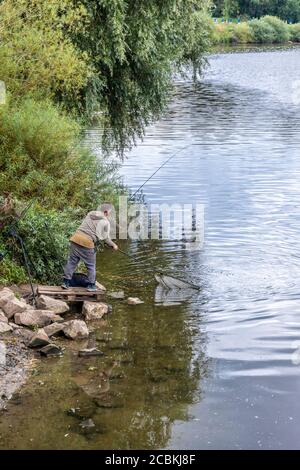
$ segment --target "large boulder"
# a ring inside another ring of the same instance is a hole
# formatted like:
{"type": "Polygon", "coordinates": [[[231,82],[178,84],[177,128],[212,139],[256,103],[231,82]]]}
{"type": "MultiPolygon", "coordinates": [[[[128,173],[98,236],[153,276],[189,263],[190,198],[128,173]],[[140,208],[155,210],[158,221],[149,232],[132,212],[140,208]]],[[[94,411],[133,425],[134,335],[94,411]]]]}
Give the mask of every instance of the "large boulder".
{"type": "Polygon", "coordinates": [[[23,311],[27,310],[28,306],[25,301],[18,300],[17,298],[13,298],[15,299],[8,300],[2,308],[4,312],[8,319],[12,318],[15,314],[25,312],[23,311]]]}
{"type": "Polygon", "coordinates": [[[8,319],[2,310],[0,308],[0,322],[8,323],[8,319]]]}
{"type": "Polygon", "coordinates": [[[57,315],[50,311],[44,310],[39,310],[29,309],[23,312],[15,314],[15,323],[21,325],[31,327],[36,326],[43,327],[57,321],[63,321],[63,318],[57,315]]]}
{"type": "Polygon", "coordinates": [[[99,320],[107,313],[108,313],[109,308],[107,304],[100,302],[93,302],[85,301],[83,305],[83,309],[82,312],[86,320],[99,320]]]}
{"type": "Polygon", "coordinates": [[[13,330],[11,326],[7,323],[3,322],[0,322],[0,334],[3,333],[11,332],[13,330]]]}
{"type": "Polygon", "coordinates": [[[19,313],[22,312],[28,308],[28,306],[25,302],[18,299],[17,298],[11,290],[7,288],[4,288],[0,293],[0,307],[3,311],[7,318],[9,318],[9,319],[13,317],[15,313],[19,313]]]}
{"type": "Polygon", "coordinates": [[[58,334],[63,333],[64,323],[61,323],[55,322],[45,327],[44,330],[48,336],[49,337],[51,337],[55,335],[60,335],[58,334]]]}
{"type": "MultiPolygon", "coordinates": [[[[32,331],[26,328],[19,326],[19,328],[12,327],[14,335],[20,338],[23,342],[23,343],[27,345],[31,340],[35,333],[32,331]]],[[[12,325],[11,322],[10,325],[12,325]]]]}
{"type": "Polygon", "coordinates": [[[46,345],[50,344],[51,341],[50,340],[44,329],[40,329],[37,333],[33,334],[33,335],[28,344],[29,347],[33,348],[46,346],[46,345]]]}
{"type": "Polygon", "coordinates": [[[64,326],[63,331],[66,337],[67,337],[74,340],[87,338],[89,335],[89,331],[85,322],[81,320],[72,320],[65,322],[64,326]]]}
{"type": "Polygon", "coordinates": [[[61,314],[66,312],[69,311],[69,307],[66,302],[62,301],[63,300],[54,299],[45,295],[42,295],[38,297],[37,302],[37,308],[51,311],[57,314],[61,314]]]}

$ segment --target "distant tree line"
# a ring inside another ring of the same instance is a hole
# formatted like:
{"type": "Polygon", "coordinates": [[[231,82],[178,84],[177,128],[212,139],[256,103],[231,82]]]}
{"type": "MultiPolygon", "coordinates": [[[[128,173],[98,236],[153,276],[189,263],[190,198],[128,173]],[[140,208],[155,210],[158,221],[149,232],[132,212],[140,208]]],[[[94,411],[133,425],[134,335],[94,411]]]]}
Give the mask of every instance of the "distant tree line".
{"type": "Polygon", "coordinates": [[[226,18],[241,16],[252,18],[259,18],[266,15],[273,15],[290,22],[300,22],[300,0],[214,0],[213,16],[222,16],[226,18]]]}

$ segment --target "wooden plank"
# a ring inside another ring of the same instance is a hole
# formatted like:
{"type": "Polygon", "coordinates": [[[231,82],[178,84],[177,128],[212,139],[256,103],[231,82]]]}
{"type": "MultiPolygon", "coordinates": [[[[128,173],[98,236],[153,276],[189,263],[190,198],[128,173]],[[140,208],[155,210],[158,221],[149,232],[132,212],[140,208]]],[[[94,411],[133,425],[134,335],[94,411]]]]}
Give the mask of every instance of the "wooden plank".
{"type": "Polygon", "coordinates": [[[94,292],[90,292],[86,289],[81,287],[75,287],[67,289],[64,289],[59,286],[49,286],[39,285],[37,288],[38,295],[46,295],[52,297],[66,300],[71,302],[88,300],[92,301],[96,301],[100,300],[105,293],[105,291],[99,289],[94,292]]]}

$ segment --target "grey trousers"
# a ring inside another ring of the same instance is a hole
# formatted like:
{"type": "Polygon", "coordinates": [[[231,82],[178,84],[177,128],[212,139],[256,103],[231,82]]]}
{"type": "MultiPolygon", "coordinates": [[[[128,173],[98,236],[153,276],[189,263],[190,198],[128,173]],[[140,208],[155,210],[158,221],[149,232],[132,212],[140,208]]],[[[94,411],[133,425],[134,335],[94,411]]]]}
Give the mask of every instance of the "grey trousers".
{"type": "Polygon", "coordinates": [[[87,269],[88,273],[88,277],[89,283],[94,284],[96,281],[96,253],[94,249],[90,248],[83,247],[75,243],[71,242],[70,247],[69,257],[66,265],[64,271],[64,279],[71,280],[74,273],[80,261],[83,261],[87,269]]]}

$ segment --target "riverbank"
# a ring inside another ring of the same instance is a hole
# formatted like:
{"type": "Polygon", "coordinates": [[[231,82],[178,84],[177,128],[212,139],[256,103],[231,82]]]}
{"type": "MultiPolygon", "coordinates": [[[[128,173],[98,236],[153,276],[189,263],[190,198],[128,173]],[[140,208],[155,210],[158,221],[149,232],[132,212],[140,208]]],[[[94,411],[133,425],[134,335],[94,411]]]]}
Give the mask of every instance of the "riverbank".
{"type": "Polygon", "coordinates": [[[239,23],[229,23],[225,22],[221,23],[213,23],[212,28],[212,41],[214,45],[230,44],[234,45],[241,44],[249,45],[250,44],[286,44],[290,42],[295,43],[300,43],[300,23],[294,24],[289,24],[276,17],[270,16],[266,16],[261,18],[248,21],[244,21],[239,23]]]}
{"type": "MultiPolygon", "coordinates": [[[[98,300],[93,293],[86,292],[82,293],[83,289],[79,289],[79,294],[91,300],[85,300],[71,307],[68,302],[43,295],[38,295],[36,307],[32,306],[32,300],[30,296],[30,286],[26,285],[20,287],[16,286],[12,289],[4,288],[0,290],[0,410],[5,408],[6,404],[19,389],[24,385],[33,366],[34,362],[38,365],[42,358],[62,357],[66,350],[76,350],[78,356],[90,358],[104,355],[98,348],[91,336],[96,324],[103,321],[113,308],[108,304],[98,300]]],[[[126,298],[123,291],[106,293],[106,288],[97,282],[98,290],[96,294],[104,300],[112,299],[126,303],[131,306],[143,304],[140,299],[131,297],[126,298]]],[[[76,289],[72,289],[72,297],[76,296],[76,289]]],[[[65,290],[62,294],[68,294],[65,290]]]]}

